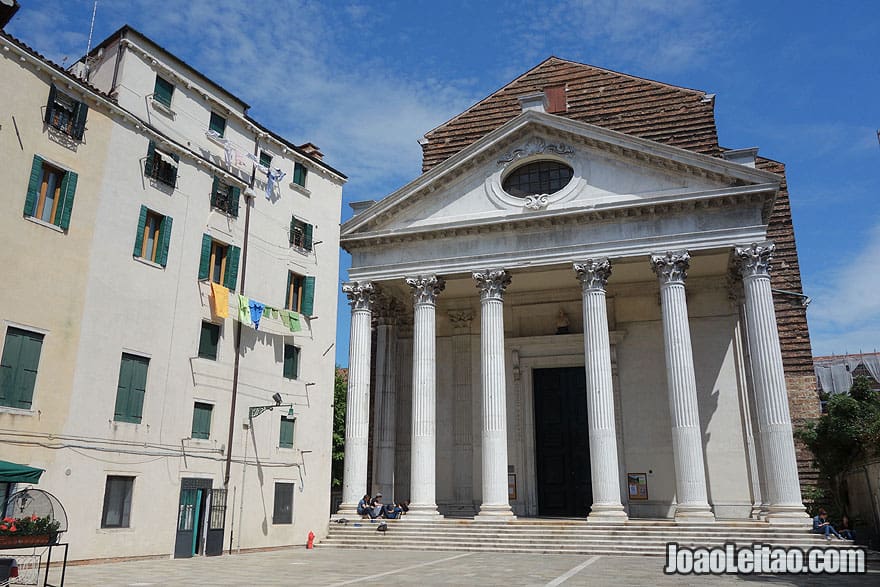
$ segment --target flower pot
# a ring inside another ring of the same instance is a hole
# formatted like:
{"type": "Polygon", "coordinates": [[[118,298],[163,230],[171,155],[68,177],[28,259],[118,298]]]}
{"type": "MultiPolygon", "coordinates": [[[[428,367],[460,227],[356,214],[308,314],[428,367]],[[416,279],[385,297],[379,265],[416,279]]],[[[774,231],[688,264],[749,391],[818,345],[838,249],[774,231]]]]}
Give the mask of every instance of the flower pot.
{"type": "Polygon", "coordinates": [[[41,546],[45,546],[56,543],[57,535],[43,534],[37,535],[0,535],[0,547],[18,547],[41,546]]]}

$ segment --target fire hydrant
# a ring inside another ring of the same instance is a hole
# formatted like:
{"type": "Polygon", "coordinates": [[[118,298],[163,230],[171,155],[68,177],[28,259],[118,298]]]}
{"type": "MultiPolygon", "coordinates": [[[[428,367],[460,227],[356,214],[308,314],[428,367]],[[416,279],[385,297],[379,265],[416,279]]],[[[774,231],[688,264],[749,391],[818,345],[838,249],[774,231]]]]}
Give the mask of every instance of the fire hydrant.
{"type": "Polygon", "coordinates": [[[308,535],[307,545],[307,549],[313,549],[314,547],[314,543],[315,535],[313,531],[310,531],[308,535]]]}

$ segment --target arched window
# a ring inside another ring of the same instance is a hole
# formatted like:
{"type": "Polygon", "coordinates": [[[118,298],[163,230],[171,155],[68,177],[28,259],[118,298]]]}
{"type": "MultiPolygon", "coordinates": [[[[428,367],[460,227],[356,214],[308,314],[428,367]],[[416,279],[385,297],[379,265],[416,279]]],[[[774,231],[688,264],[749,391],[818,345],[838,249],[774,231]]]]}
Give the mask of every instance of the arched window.
{"type": "Polygon", "coordinates": [[[512,196],[523,198],[533,195],[544,194],[552,194],[567,186],[573,175],[573,169],[560,161],[544,160],[527,164],[517,168],[504,179],[502,185],[504,191],[512,196]]]}

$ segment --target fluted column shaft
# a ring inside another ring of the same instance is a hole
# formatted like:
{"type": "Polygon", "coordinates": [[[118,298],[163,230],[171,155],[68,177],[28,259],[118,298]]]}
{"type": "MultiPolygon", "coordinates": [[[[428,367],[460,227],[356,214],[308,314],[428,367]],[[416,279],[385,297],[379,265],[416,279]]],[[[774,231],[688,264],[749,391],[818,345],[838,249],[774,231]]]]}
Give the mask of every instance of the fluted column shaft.
{"type": "Polygon", "coordinates": [[[357,503],[366,492],[368,451],[371,342],[371,307],[375,288],[371,282],[352,282],[343,284],[342,290],[348,296],[351,312],[348,385],[346,411],[344,476],[343,483],[343,501],[339,510],[340,515],[356,515],[357,503]]]}
{"type": "Polygon", "coordinates": [[[482,502],[478,518],[495,518],[502,516],[513,517],[508,498],[507,473],[508,468],[507,447],[507,425],[503,306],[503,292],[512,280],[504,269],[491,269],[472,273],[481,294],[481,373],[482,395],[482,424],[481,429],[482,447],[482,502]]]}
{"type": "Polygon", "coordinates": [[[588,519],[592,521],[626,521],[626,515],[620,500],[620,482],[613,394],[612,370],[606,299],[606,285],[611,273],[611,266],[608,258],[587,260],[573,265],[582,286],[586,383],[587,391],[587,409],[593,502],[588,519]]]}
{"type": "Polygon", "coordinates": [[[735,248],[735,253],[742,276],[745,301],[746,325],[750,343],[752,378],[754,386],[760,442],[763,459],[768,508],[767,518],[769,522],[806,524],[807,517],[802,501],[780,345],[770,281],[770,263],[776,246],[770,242],[735,248]]]}
{"type": "Polygon", "coordinates": [[[375,459],[374,492],[381,492],[386,502],[394,500],[394,486],[396,435],[396,417],[397,399],[396,370],[397,344],[396,327],[391,318],[383,317],[377,327],[376,402],[376,415],[374,427],[375,447],[375,459]]]}
{"type": "Polygon", "coordinates": [[[667,376],[672,426],[673,454],[675,466],[677,503],[675,517],[677,521],[686,521],[694,517],[702,521],[714,518],[708,502],[701,430],[700,426],[693,357],[684,284],[690,256],[686,251],[651,256],[652,267],[659,278],[667,376]]]}
{"type": "Polygon", "coordinates": [[[454,392],[454,459],[453,464],[455,505],[458,511],[466,515],[473,515],[473,438],[471,368],[471,324],[473,317],[471,310],[465,311],[450,311],[448,315],[453,329],[452,345],[453,359],[452,365],[454,392]]]}
{"type": "Polygon", "coordinates": [[[436,357],[435,321],[436,297],[446,287],[443,279],[433,275],[406,278],[406,282],[412,289],[414,305],[413,359],[412,414],[411,467],[411,487],[409,516],[421,516],[438,517],[436,498],[436,357]]]}

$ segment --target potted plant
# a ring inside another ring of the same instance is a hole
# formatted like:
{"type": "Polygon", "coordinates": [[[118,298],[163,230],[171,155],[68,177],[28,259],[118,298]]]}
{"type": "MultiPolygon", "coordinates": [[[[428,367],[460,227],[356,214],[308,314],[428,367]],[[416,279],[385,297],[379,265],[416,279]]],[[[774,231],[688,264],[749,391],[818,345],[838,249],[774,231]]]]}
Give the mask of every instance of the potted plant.
{"type": "Polygon", "coordinates": [[[40,546],[54,544],[57,540],[60,523],[49,516],[41,517],[34,515],[19,518],[9,517],[4,517],[0,523],[0,546],[40,546]]]}

